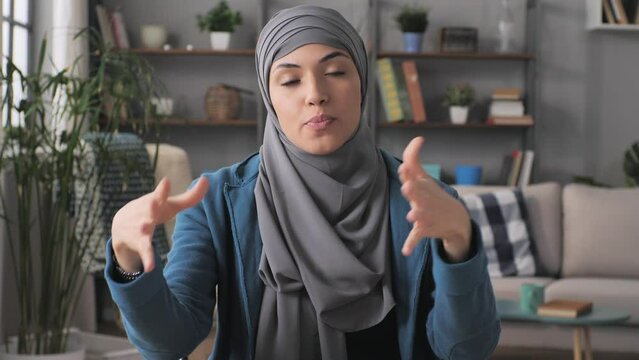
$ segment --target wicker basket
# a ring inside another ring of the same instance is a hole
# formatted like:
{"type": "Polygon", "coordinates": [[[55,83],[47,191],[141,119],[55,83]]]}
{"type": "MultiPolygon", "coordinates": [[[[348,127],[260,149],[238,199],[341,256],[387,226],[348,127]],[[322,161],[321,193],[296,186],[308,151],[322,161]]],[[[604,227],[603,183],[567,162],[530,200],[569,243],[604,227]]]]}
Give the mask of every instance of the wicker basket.
{"type": "Polygon", "coordinates": [[[220,84],[208,88],[205,97],[205,111],[210,121],[219,121],[237,119],[239,115],[241,102],[241,98],[238,90],[225,84],[220,84]]]}

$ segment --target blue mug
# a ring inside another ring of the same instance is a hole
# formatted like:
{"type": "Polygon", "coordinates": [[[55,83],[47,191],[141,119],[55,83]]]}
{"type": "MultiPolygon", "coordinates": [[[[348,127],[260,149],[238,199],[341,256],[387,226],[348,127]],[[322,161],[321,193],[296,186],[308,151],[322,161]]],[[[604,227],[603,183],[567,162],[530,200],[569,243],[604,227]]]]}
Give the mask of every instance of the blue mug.
{"type": "Polygon", "coordinates": [[[456,184],[463,185],[477,185],[481,183],[482,171],[481,166],[475,165],[456,165],[455,172],[456,184]]]}

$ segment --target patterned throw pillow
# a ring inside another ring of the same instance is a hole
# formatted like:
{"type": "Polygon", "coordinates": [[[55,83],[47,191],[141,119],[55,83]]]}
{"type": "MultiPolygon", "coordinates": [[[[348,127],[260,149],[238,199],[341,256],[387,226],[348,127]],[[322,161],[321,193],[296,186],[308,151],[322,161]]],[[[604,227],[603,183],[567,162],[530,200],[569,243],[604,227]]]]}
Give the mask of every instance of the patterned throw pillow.
{"type": "Polygon", "coordinates": [[[466,194],[461,197],[470,213],[471,218],[476,222],[480,229],[485,250],[488,260],[488,269],[490,277],[523,276],[531,276],[535,274],[535,264],[531,249],[532,237],[529,225],[526,207],[522,192],[518,188],[478,194],[466,194]]]}

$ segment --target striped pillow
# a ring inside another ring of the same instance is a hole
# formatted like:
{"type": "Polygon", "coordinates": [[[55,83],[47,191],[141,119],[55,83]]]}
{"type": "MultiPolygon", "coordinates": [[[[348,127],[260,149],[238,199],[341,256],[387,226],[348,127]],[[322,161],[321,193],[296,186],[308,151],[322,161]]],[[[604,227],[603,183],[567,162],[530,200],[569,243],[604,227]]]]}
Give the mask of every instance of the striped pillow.
{"type": "Polygon", "coordinates": [[[468,194],[461,197],[470,213],[471,218],[476,222],[480,229],[483,243],[488,260],[488,269],[490,277],[522,276],[531,276],[535,274],[535,264],[531,247],[532,239],[525,202],[521,190],[517,189],[511,189],[478,194],[468,194]]]}

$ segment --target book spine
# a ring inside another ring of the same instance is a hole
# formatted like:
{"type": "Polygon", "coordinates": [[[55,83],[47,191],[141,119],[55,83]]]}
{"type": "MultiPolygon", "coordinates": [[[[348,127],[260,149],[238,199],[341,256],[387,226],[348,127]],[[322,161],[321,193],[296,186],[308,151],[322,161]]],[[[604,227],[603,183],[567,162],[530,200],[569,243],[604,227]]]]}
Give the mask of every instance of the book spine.
{"type": "Polygon", "coordinates": [[[116,34],[116,41],[118,42],[118,46],[122,49],[130,49],[130,44],[127,33],[125,25],[123,16],[121,12],[116,10],[116,11],[112,12],[112,17],[113,27],[116,34]]]}
{"type": "Polygon", "coordinates": [[[405,81],[405,76],[403,72],[402,66],[394,60],[390,60],[393,65],[394,77],[395,77],[401,106],[403,114],[403,120],[407,121],[411,121],[413,116],[406,82],[405,81]]]}
{"type": "Polygon", "coordinates": [[[427,122],[427,117],[417,70],[415,61],[411,60],[402,61],[402,66],[411,106],[413,115],[413,121],[417,123],[427,122]]]}
{"type": "Polygon", "coordinates": [[[519,180],[519,187],[523,187],[529,185],[531,176],[534,157],[534,150],[525,150],[524,155],[521,173],[519,180]]]}
{"type": "Polygon", "coordinates": [[[389,58],[377,59],[377,78],[383,105],[385,112],[387,121],[392,122],[398,122],[404,117],[397,89],[396,81],[393,70],[391,61],[389,58]]]}
{"type": "Polygon", "coordinates": [[[98,25],[99,25],[103,40],[106,46],[111,47],[117,46],[116,45],[113,30],[111,25],[110,16],[108,10],[104,6],[100,5],[96,5],[96,10],[98,21],[98,25]]]}
{"type": "Polygon", "coordinates": [[[509,175],[508,185],[511,186],[516,186],[519,176],[519,174],[521,166],[522,158],[522,154],[521,150],[514,150],[512,153],[513,160],[513,164],[511,168],[511,171],[509,175]]]}

